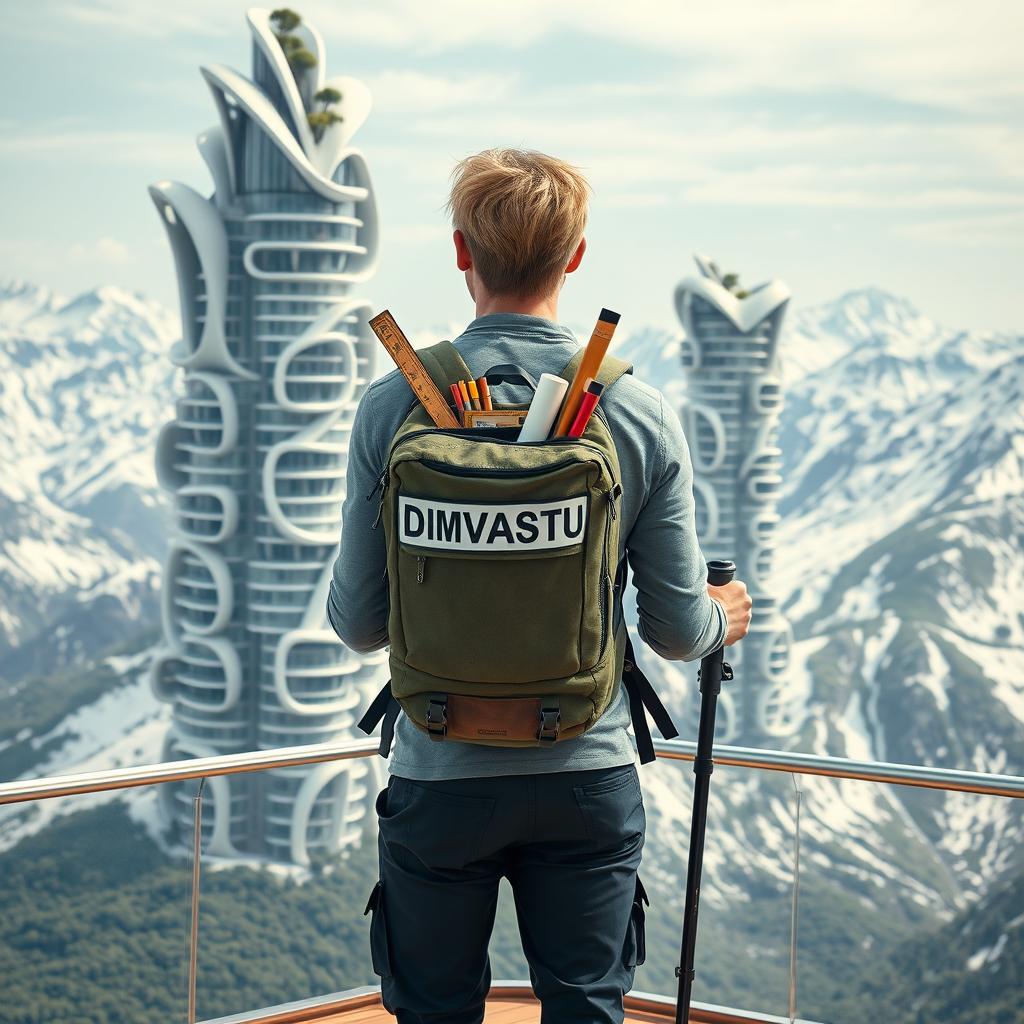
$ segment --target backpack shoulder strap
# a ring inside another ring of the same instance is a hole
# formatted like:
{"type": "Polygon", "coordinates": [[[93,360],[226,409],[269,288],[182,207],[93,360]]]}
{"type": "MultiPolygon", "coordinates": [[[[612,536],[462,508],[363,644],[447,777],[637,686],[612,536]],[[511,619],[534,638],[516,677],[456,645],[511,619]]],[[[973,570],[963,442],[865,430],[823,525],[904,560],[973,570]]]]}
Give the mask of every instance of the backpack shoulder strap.
{"type": "MultiPolygon", "coordinates": [[[[607,388],[625,374],[633,372],[633,366],[628,361],[606,354],[598,371],[597,380],[607,388]]],[[[581,347],[559,374],[571,382],[583,358],[585,348],[581,347]]]]}
{"type": "Polygon", "coordinates": [[[472,376],[471,372],[459,352],[449,340],[445,340],[428,347],[417,350],[417,354],[426,370],[443,395],[447,397],[450,384],[457,383],[460,379],[469,380],[472,376]]]}

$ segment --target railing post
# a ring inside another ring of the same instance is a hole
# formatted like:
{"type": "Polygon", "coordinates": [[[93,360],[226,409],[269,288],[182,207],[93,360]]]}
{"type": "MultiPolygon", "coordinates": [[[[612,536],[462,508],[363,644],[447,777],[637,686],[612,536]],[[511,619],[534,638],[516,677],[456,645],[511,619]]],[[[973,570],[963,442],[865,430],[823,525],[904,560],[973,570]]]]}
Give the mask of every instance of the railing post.
{"type": "Polygon", "coordinates": [[[800,786],[800,776],[795,773],[791,776],[795,795],[795,813],[793,879],[791,902],[790,951],[788,998],[788,1009],[790,1024],[794,1024],[797,1017],[797,947],[798,903],[800,880],[801,816],[802,792],[800,786]]]}
{"type": "Polygon", "coordinates": [[[206,778],[201,778],[194,797],[194,820],[191,907],[190,948],[188,979],[188,1009],[187,1024],[196,1024],[196,1001],[199,906],[201,851],[202,796],[206,778]]]}

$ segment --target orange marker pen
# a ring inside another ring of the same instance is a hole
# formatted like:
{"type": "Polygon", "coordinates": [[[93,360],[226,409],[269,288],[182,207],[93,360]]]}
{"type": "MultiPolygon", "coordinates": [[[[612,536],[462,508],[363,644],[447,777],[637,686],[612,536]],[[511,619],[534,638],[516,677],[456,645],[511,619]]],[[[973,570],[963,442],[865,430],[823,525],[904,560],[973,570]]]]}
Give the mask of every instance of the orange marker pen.
{"type": "Polygon", "coordinates": [[[467,389],[466,382],[463,380],[459,380],[458,385],[463,401],[463,405],[466,410],[472,409],[472,406],[469,393],[467,389]]]}
{"type": "Polygon", "coordinates": [[[467,381],[467,386],[472,404],[472,408],[479,412],[482,408],[480,401],[476,382],[473,378],[467,381]]]}
{"type": "Polygon", "coordinates": [[[578,411],[585,384],[588,378],[596,378],[620,318],[620,314],[603,307],[582,359],[570,385],[562,406],[560,414],[551,436],[565,436],[578,411]]]}
{"type": "Polygon", "coordinates": [[[486,411],[492,411],[493,409],[489,388],[486,377],[482,376],[477,382],[483,409],[486,411]]]}

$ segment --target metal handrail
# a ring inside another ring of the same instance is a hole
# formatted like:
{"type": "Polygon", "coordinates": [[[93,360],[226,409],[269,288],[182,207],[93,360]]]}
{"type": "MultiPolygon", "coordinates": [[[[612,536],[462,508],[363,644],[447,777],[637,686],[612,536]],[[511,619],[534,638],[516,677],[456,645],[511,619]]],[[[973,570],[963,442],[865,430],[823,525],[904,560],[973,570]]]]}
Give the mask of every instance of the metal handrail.
{"type": "Polygon", "coordinates": [[[379,743],[374,740],[346,740],[333,743],[315,744],[189,759],[85,773],[0,783],[0,805],[105,791],[116,790],[223,775],[231,775],[363,757],[376,753],[379,743]]]}
{"type": "MultiPolygon", "coordinates": [[[[898,785],[1012,798],[1024,798],[1024,777],[1010,775],[956,770],[898,763],[865,761],[798,752],[716,745],[714,749],[714,760],[717,765],[730,766],[898,785]]],[[[694,761],[697,745],[690,741],[663,740],[653,743],[660,758],[694,761]]]]}
{"type": "MultiPolygon", "coordinates": [[[[378,740],[369,739],[307,745],[190,759],[86,773],[0,783],[0,805],[144,786],[221,775],[229,775],[363,757],[377,753],[378,740]]],[[[1020,799],[1024,797],[1024,777],[937,768],[895,763],[865,761],[795,752],[721,745],[714,747],[714,758],[718,765],[891,784],[1020,799]]],[[[670,760],[694,761],[697,745],[689,740],[654,741],[658,756],[670,760]]]]}

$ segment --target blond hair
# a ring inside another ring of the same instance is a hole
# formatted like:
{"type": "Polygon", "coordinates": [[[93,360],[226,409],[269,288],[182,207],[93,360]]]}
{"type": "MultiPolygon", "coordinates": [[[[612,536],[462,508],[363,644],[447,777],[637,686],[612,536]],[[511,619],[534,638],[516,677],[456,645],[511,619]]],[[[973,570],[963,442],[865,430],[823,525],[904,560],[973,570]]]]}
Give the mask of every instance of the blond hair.
{"type": "Polygon", "coordinates": [[[590,186],[577,168],[557,158],[532,150],[495,148],[459,160],[452,172],[452,184],[447,205],[454,227],[462,231],[483,284],[492,294],[528,297],[545,294],[557,286],[582,237],[587,219],[590,186]]]}

